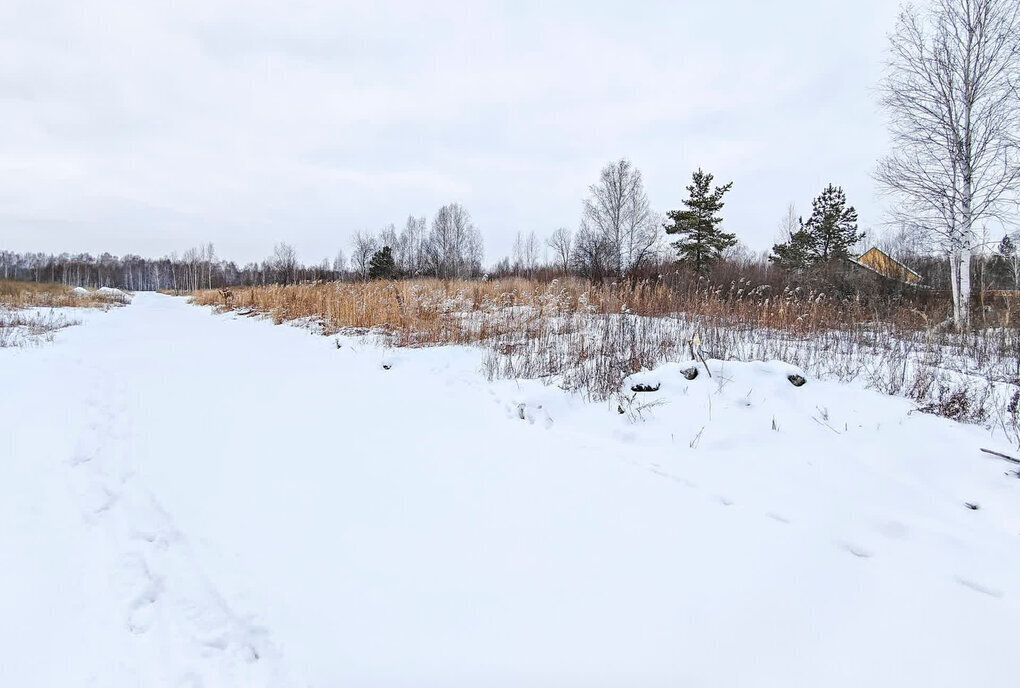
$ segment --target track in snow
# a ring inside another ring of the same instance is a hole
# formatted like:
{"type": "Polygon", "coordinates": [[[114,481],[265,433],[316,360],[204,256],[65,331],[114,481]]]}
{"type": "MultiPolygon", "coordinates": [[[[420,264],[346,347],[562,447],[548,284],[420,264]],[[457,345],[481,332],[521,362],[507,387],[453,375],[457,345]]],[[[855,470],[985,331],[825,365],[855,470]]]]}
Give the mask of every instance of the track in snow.
{"type": "Polygon", "coordinates": [[[356,339],[332,340],[246,318],[218,316],[174,298],[140,293],[130,307],[88,317],[85,325],[62,332],[53,346],[0,354],[4,388],[0,417],[11,421],[0,450],[0,618],[0,680],[3,685],[626,685],[960,685],[1012,685],[1014,664],[999,643],[1020,625],[1019,491],[997,463],[970,456],[983,431],[909,413],[909,404],[847,386],[812,383],[795,393],[771,384],[766,370],[733,368],[730,386],[683,388],[644,423],[630,424],[611,407],[584,403],[534,382],[487,382],[478,374],[479,351],[451,347],[393,352],[356,339]],[[838,435],[814,421],[822,404],[838,435]],[[963,508],[964,500],[983,504],[977,513],[963,508]]]}

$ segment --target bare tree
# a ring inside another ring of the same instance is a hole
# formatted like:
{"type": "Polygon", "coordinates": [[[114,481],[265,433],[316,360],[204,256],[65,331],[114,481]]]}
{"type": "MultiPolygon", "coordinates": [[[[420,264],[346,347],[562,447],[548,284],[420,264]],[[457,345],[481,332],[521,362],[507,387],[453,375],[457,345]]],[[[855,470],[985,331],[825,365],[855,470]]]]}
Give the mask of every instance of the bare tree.
{"type": "Polygon", "coordinates": [[[520,232],[517,233],[513,249],[514,269],[518,272],[531,276],[538,267],[539,259],[539,243],[534,230],[525,235],[520,232]]]}
{"type": "Polygon", "coordinates": [[[553,258],[558,268],[565,272],[569,269],[570,261],[572,250],[573,237],[571,231],[564,227],[560,227],[553,232],[551,236],[547,239],[547,245],[553,252],[553,258]]]}
{"type": "Polygon", "coordinates": [[[467,210],[457,203],[453,203],[440,208],[433,220],[432,227],[423,252],[425,267],[430,273],[445,279],[467,277],[480,272],[483,255],[483,247],[481,235],[472,223],[470,215],[467,210]]]}
{"type": "Polygon", "coordinates": [[[212,289],[212,277],[213,267],[216,260],[214,244],[210,241],[203,249],[203,256],[206,263],[206,289],[212,289]]]}
{"type": "Polygon", "coordinates": [[[294,247],[284,242],[280,242],[274,246],[274,252],[271,262],[274,268],[278,273],[280,279],[284,285],[294,282],[296,278],[297,259],[294,247]]]}
{"type": "Polygon", "coordinates": [[[892,257],[901,262],[908,263],[911,259],[915,259],[927,253],[929,248],[924,232],[919,230],[917,226],[901,222],[885,230],[876,238],[869,231],[869,238],[873,244],[892,257]]]}
{"type": "Polygon", "coordinates": [[[399,241],[395,226],[392,222],[381,230],[378,237],[378,245],[380,249],[384,246],[389,246],[392,251],[397,245],[399,241]]]}
{"type": "Polygon", "coordinates": [[[733,244],[723,250],[721,255],[724,260],[732,263],[736,263],[744,266],[752,264],[755,259],[755,255],[747,245],[738,240],[733,244]]]}
{"type": "Polygon", "coordinates": [[[640,171],[633,167],[629,160],[623,159],[608,165],[602,170],[599,182],[589,187],[589,196],[584,202],[580,233],[597,235],[601,239],[597,243],[609,252],[607,269],[615,276],[621,275],[652,259],[657,253],[660,240],[658,217],[652,212],[644,189],[640,171]]]}
{"type": "Polygon", "coordinates": [[[524,255],[529,275],[533,274],[539,266],[540,260],[540,243],[535,232],[530,230],[524,242],[524,255]]]}
{"type": "Polygon", "coordinates": [[[1020,175],[1020,8],[1018,0],[936,0],[926,15],[907,5],[901,12],[891,38],[882,102],[889,114],[893,151],[879,163],[875,178],[899,201],[893,213],[900,219],[919,224],[931,233],[949,257],[955,324],[960,330],[969,326],[970,258],[976,246],[975,223],[990,219],[1005,220],[1014,207],[1020,175]]]}
{"type": "Polygon", "coordinates": [[[616,261],[613,248],[605,237],[586,223],[582,222],[574,241],[571,256],[571,262],[575,270],[585,277],[600,282],[606,278],[614,269],[616,261]]]}
{"type": "MultiPolygon", "coordinates": [[[[199,288],[199,268],[200,258],[199,251],[194,248],[189,248],[183,254],[182,259],[185,265],[184,278],[184,289],[187,291],[192,291],[199,288]]],[[[102,286],[102,271],[100,270],[99,282],[102,286]]]]}
{"type": "Polygon", "coordinates": [[[409,215],[404,228],[399,235],[394,251],[394,258],[398,269],[401,273],[412,276],[420,274],[423,268],[424,258],[423,253],[427,230],[427,221],[424,216],[416,217],[409,215]]]}
{"type": "Polygon", "coordinates": [[[347,259],[343,251],[339,250],[333,260],[332,267],[333,272],[336,273],[337,278],[342,278],[343,273],[345,273],[347,269],[347,259]]]}
{"type": "Polygon", "coordinates": [[[512,263],[512,269],[518,273],[522,272],[524,268],[524,259],[523,255],[524,251],[524,240],[521,232],[517,231],[511,253],[512,263]]]}
{"type": "Polygon", "coordinates": [[[781,234],[780,241],[788,241],[800,228],[800,218],[797,214],[794,202],[790,202],[779,224],[781,234]]]}
{"type": "Polygon", "coordinates": [[[352,253],[351,257],[352,267],[358,274],[363,279],[367,278],[370,263],[372,255],[380,248],[375,237],[367,232],[356,232],[351,241],[352,249],[352,253]]]}

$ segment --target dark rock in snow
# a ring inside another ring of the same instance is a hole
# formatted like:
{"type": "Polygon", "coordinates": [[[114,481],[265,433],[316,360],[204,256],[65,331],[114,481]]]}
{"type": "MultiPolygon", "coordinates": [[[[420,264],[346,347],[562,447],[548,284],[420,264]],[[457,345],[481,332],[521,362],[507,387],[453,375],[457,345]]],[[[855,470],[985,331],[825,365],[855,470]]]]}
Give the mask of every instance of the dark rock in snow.
{"type": "Polygon", "coordinates": [[[637,392],[654,392],[660,390],[661,382],[654,385],[646,384],[639,383],[632,386],[630,391],[637,392]]]}
{"type": "Polygon", "coordinates": [[[802,375],[793,374],[788,376],[788,380],[796,387],[803,386],[806,382],[806,380],[802,375]]]}

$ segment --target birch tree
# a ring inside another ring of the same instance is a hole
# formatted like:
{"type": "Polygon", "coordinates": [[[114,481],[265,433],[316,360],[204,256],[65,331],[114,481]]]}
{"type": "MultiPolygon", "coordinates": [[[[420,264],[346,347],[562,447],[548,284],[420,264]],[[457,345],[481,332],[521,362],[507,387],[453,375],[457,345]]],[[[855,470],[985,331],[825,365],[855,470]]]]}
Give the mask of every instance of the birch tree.
{"type": "Polygon", "coordinates": [[[1003,221],[1015,210],[1020,167],[1020,0],[934,0],[928,13],[908,5],[902,9],[891,37],[881,101],[888,113],[892,147],[890,154],[880,162],[875,177],[895,199],[894,217],[923,226],[949,258],[955,324],[959,330],[968,327],[971,289],[970,258],[976,247],[975,224],[987,220],[1003,221]]]}
{"type": "Polygon", "coordinates": [[[539,259],[539,243],[535,232],[532,231],[527,234],[520,232],[517,233],[513,248],[513,261],[514,269],[519,273],[531,276],[538,267],[539,259]]]}
{"type": "Polygon", "coordinates": [[[376,239],[370,232],[356,232],[351,241],[352,250],[351,255],[352,268],[357,272],[359,277],[363,279],[367,279],[371,256],[380,248],[376,239]]]}
{"type": "Polygon", "coordinates": [[[400,234],[394,250],[394,257],[400,271],[409,276],[417,276],[423,268],[424,253],[424,244],[427,237],[427,221],[424,216],[418,217],[409,214],[404,228],[400,234]]]}
{"type": "Polygon", "coordinates": [[[553,251],[553,258],[558,268],[564,272],[568,271],[572,250],[573,238],[570,230],[565,227],[560,227],[553,232],[551,236],[547,239],[547,246],[553,251]]]}
{"type": "Polygon", "coordinates": [[[277,272],[281,281],[286,285],[296,281],[297,257],[294,247],[284,242],[280,242],[274,246],[274,253],[271,259],[271,263],[277,272]]]}
{"type": "Polygon", "coordinates": [[[584,201],[579,238],[584,235],[587,250],[597,246],[608,252],[608,263],[605,267],[615,276],[619,276],[642,265],[656,256],[659,248],[659,218],[651,209],[644,187],[641,173],[625,158],[606,166],[601,172],[599,182],[589,187],[589,196],[584,201]]]}
{"type": "Polygon", "coordinates": [[[342,279],[344,273],[346,272],[348,263],[345,255],[342,250],[338,250],[332,262],[332,271],[335,273],[336,279],[342,279]]]}
{"type": "Polygon", "coordinates": [[[459,204],[451,203],[439,209],[433,219],[431,231],[425,243],[423,257],[426,270],[432,274],[444,279],[457,278],[464,278],[480,272],[483,255],[483,245],[480,232],[475,227],[467,210],[459,204]]]}

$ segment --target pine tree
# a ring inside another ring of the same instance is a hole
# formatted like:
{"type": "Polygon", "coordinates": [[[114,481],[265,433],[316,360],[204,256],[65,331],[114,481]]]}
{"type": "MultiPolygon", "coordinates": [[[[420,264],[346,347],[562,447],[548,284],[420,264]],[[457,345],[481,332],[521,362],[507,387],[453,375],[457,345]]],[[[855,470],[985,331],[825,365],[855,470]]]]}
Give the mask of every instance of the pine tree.
{"type": "Polygon", "coordinates": [[[998,255],[1009,258],[1016,254],[1016,246],[1008,234],[1003,236],[1003,238],[999,244],[997,251],[998,255]]]}
{"type": "Polygon", "coordinates": [[[774,245],[769,260],[788,270],[795,271],[803,270],[812,264],[813,238],[809,232],[804,228],[804,224],[801,219],[799,230],[790,234],[788,242],[774,245]]]}
{"type": "Polygon", "coordinates": [[[383,246],[383,248],[375,252],[370,259],[368,275],[370,279],[391,279],[397,276],[396,264],[389,246],[383,246]]]}
{"type": "Polygon", "coordinates": [[[686,187],[690,197],[682,202],[688,209],[668,211],[667,216],[669,220],[665,226],[667,234],[679,234],[680,238],[671,245],[676,248],[680,260],[691,263],[699,273],[704,273],[721,255],[724,250],[736,244],[735,234],[723,232],[721,225],[722,219],[717,213],[723,208],[722,196],[732,188],[732,182],[711,189],[714,175],[705,172],[699,168],[692,176],[692,184],[686,187]]]}
{"type": "Polygon", "coordinates": [[[812,203],[812,215],[805,224],[805,229],[813,238],[813,258],[815,262],[825,262],[831,259],[849,257],[849,251],[864,235],[857,227],[858,214],[852,206],[847,207],[845,194],[842,188],[830,184],[812,203]]]}
{"type": "Polygon", "coordinates": [[[846,205],[845,193],[841,187],[829,184],[812,203],[812,214],[806,222],[801,221],[801,229],[791,235],[788,242],[774,245],[770,260],[788,269],[801,269],[827,263],[831,260],[848,257],[850,250],[864,235],[857,227],[858,214],[854,208],[846,205]]]}
{"type": "Polygon", "coordinates": [[[1007,233],[997,247],[995,265],[1002,268],[1001,272],[1004,272],[1012,283],[1014,289],[1020,288],[1020,252],[1019,254],[1015,243],[1007,233]]]}

